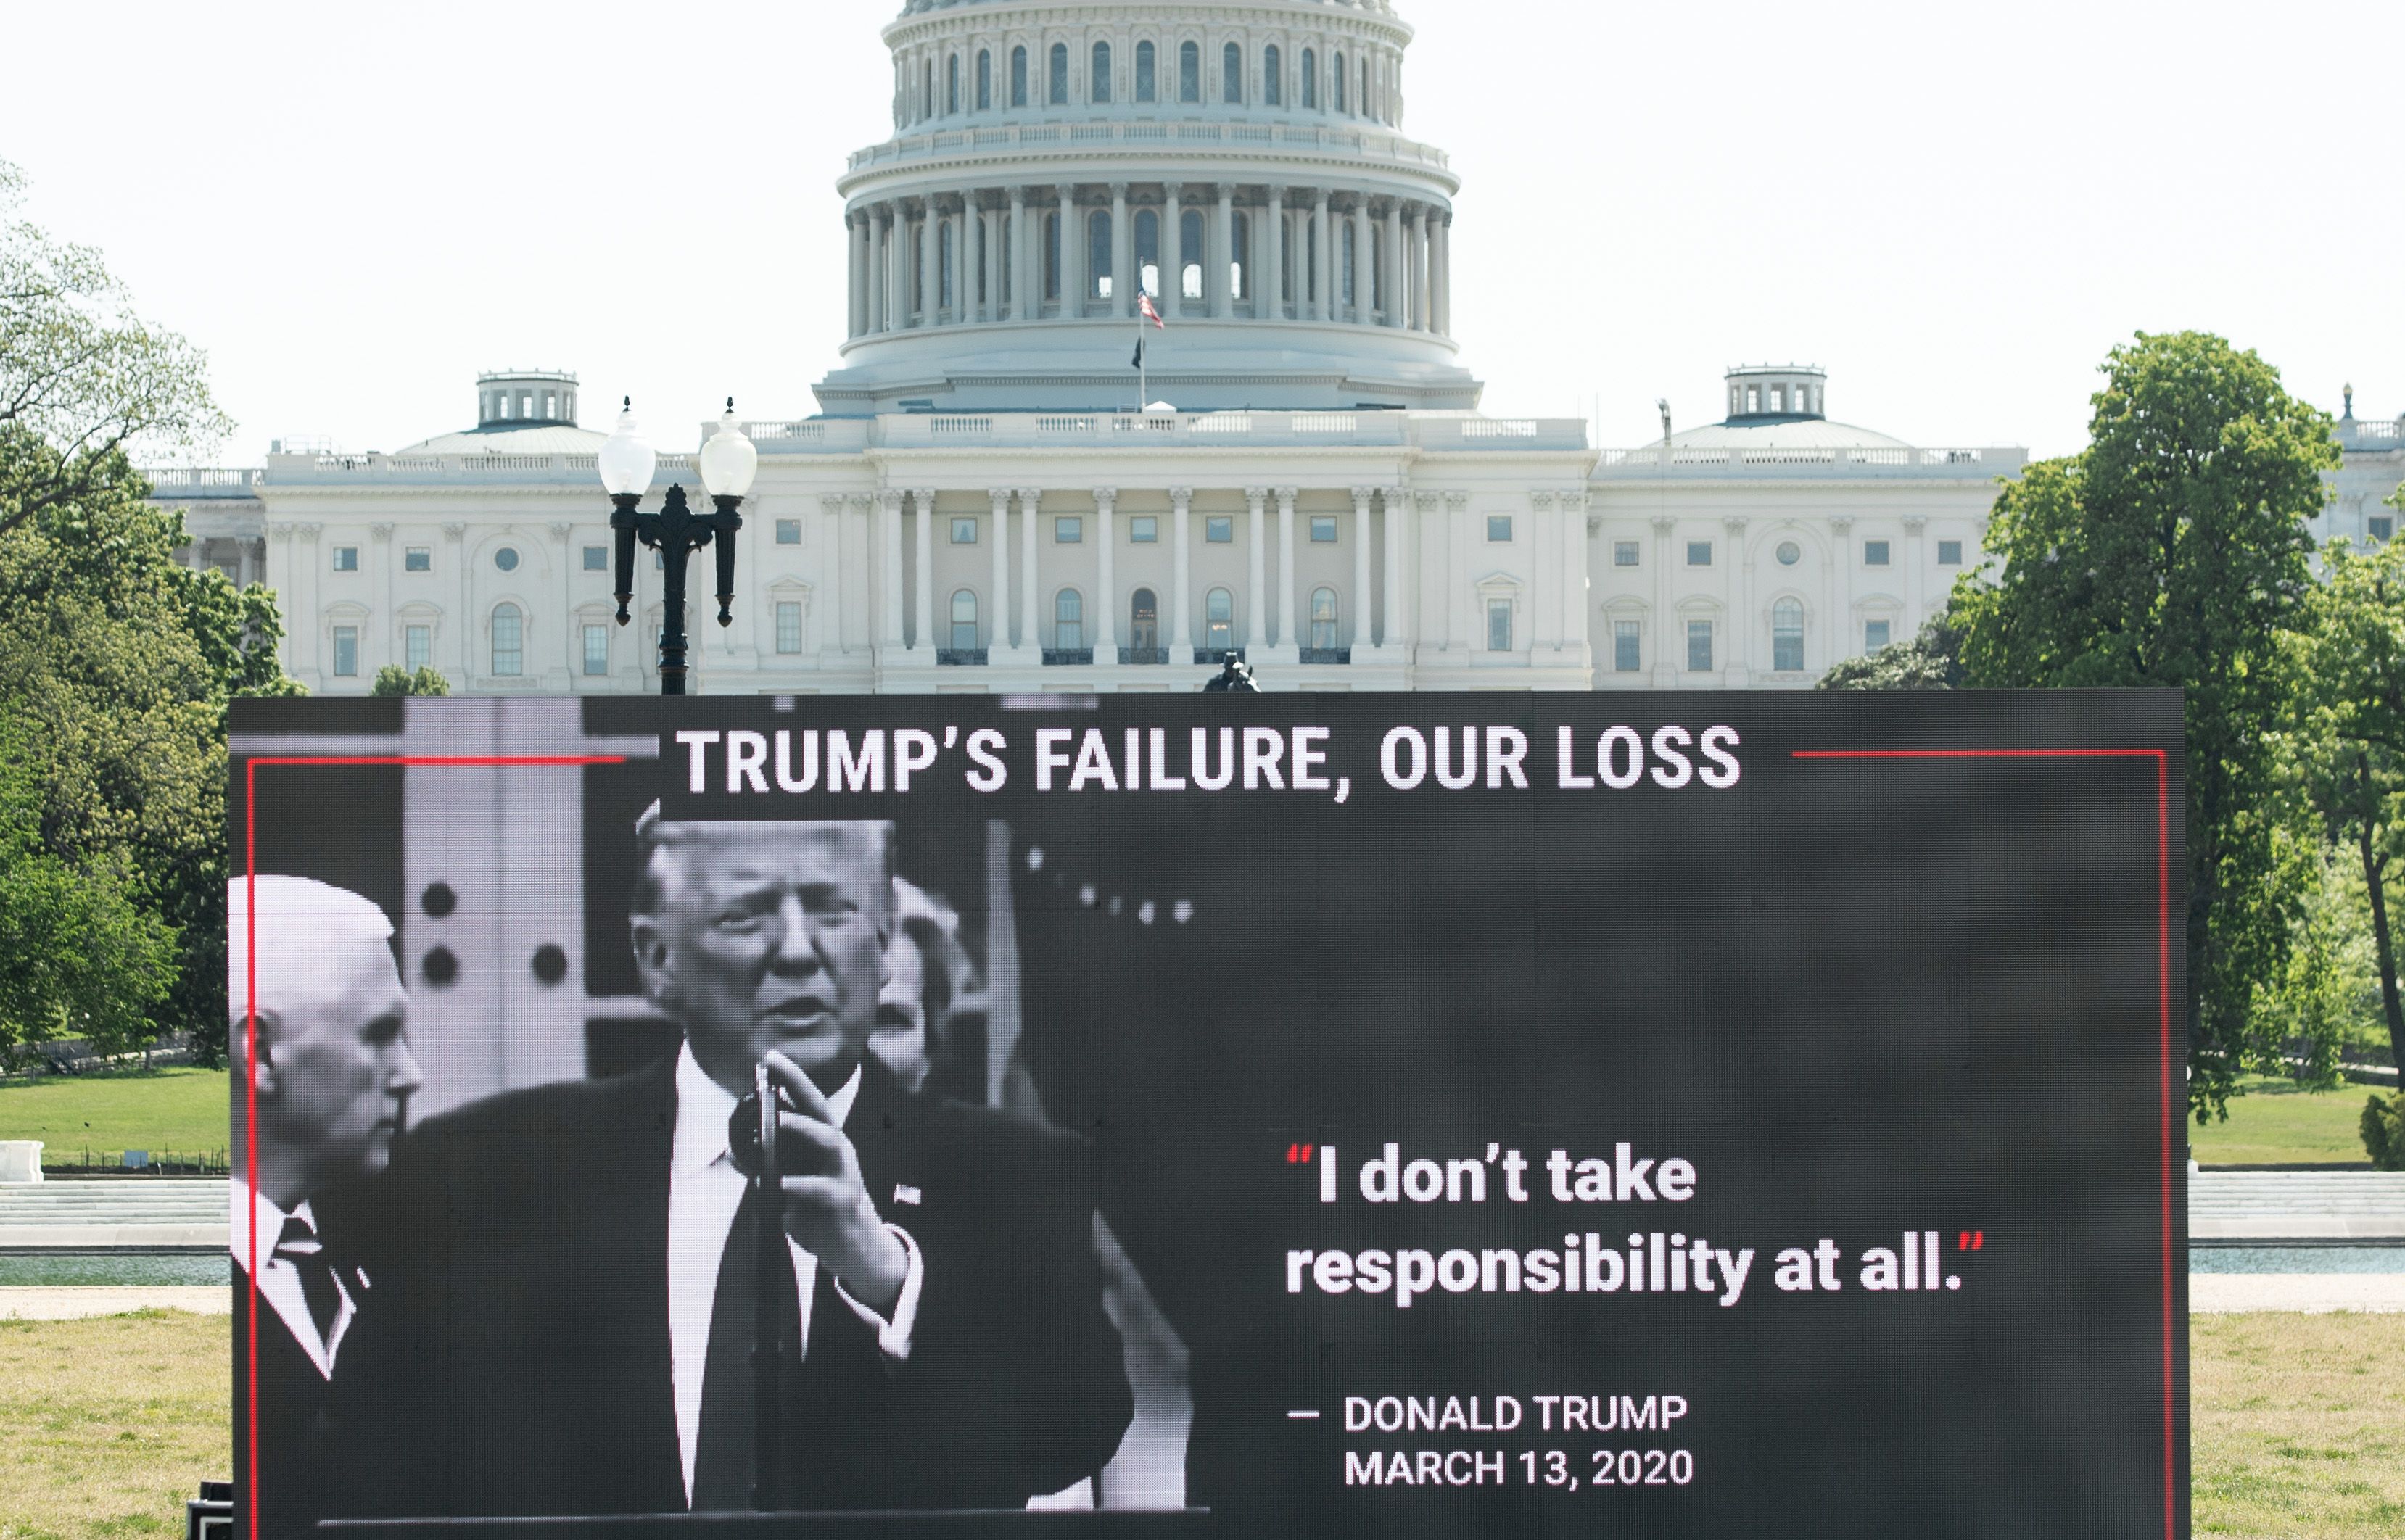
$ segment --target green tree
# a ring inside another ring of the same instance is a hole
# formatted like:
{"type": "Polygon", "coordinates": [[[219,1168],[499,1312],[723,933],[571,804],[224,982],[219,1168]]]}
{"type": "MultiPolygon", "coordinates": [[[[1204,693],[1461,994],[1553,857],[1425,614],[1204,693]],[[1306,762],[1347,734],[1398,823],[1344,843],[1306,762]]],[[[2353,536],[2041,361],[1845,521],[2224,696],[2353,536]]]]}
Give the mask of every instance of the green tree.
{"type": "Polygon", "coordinates": [[[2243,1067],[2277,1061],[2274,1027],[2250,1023],[2253,987],[2284,964],[2296,902],[2276,847],[2281,789],[2272,738],[2285,709],[2277,658],[2281,637],[2301,627],[2312,581],[2307,521],[2327,500],[2320,474],[2339,462],[2328,415],[2287,395],[2271,365],[2207,333],[2139,334],[2108,355],[2084,451],[2033,465],[2000,493],[1987,540],[1989,563],[1958,581],[1953,608],[1965,631],[1962,657],[1969,684],[2005,687],[2179,687],[2186,692],[2187,1020],[2191,1102],[2201,1118],[2221,1110],[2243,1067]]]}
{"type": "Polygon", "coordinates": [[[136,903],[119,862],[79,868],[45,849],[39,837],[43,800],[35,764],[24,749],[21,732],[10,732],[0,742],[0,1063],[14,1067],[28,1043],[66,1037],[85,1037],[102,1055],[124,1051],[148,1039],[148,1017],[166,994],[174,973],[176,938],[170,927],[136,903]]]}
{"type": "MultiPolygon", "coordinates": [[[[274,657],[282,629],[270,593],[257,586],[236,593],[220,573],[185,568],[175,557],[184,538],[179,516],[148,505],[143,480],[114,451],[78,473],[83,491],[43,506],[0,533],[0,712],[21,729],[17,742],[40,797],[32,823],[34,850],[94,881],[120,879],[127,897],[176,936],[170,985],[149,1014],[154,1028],[192,1031],[207,1052],[224,1039],[225,708],[235,696],[298,693],[274,657]]],[[[21,429],[0,429],[0,485],[39,483],[54,473],[58,452],[21,429]]]]}
{"type": "Polygon", "coordinates": [[[232,424],[217,407],[206,386],[204,356],[180,336],[145,321],[134,313],[130,296],[93,248],[59,242],[19,216],[25,180],[17,167],[0,160],[0,428],[58,451],[50,456],[11,455],[0,464],[0,534],[51,509],[105,490],[120,451],[162,455],[198,450],[231,431],[232,424]]]}
{"type": "Polygon", "coordinates": [[[447,679],[439,670],[429,665],[412,672],[397,665],[387,665],[380,668],[373,682],[371,695],[377,697],[445,696],[450,693],[447,679]]]}
{"type": "Polygon", "coordinates": [[[1939,690],[1958,688],[1964,682],[1964,671],[1961,659],[1963,631],[1947,606],[1929,617],[1914,638],[1892,644],[1876,651],[1836,664],[1825,673],[1816,687],[1828,690],[1939,690]]]}
{"type": "Polygon", "coordinates": [[[2311,747],[2304,788],[2333,842],[2354,853],[2367,901],[2384,1023],[2394,1061],[2405,1065],[2405,1002],[2400,1002],[2396,934],[2386,879],[2405,864],[2405,542],[2392,541],[2370,554],[2357,554],[2343,541],[2333,541],[2326,553],[2327,580],[2311,596],[2312,625],[2292,643],[2300,735],[2311,747]]]}

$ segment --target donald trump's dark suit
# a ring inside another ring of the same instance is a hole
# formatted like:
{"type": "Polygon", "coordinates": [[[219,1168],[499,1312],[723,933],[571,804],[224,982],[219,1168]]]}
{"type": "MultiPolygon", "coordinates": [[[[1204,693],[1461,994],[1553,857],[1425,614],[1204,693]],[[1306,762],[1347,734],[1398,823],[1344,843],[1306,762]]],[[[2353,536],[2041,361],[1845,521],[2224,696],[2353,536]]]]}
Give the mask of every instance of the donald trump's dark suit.
{"type": "MultiPolygon", "coordinates": [[[[676,1512],[688,1506],[672,1392],[667,1245],[676,1099],[672,1060],[615,1079],[542,1086],[478,1102],[431,1121],[411,1137],[392,1169],[373,1304],[343,1358],[335,1387],[346,1511],[359,1516],[676,1512]]],[[[1119,1340],[1104,1313],[1091,1239],[1094,1181],[1083,1141],[1003,1113],[904,1091],[870,1062],[845,1126],[879,1216],[907,1230],[924,1263],[907,1360],[880,1353],[877,1336],[819,1270],[804,1364],[788,1383],[785,1507],[1014,1507],[1090,1476],[1112,1457],[1132,1413],[1119,1340]]]]}

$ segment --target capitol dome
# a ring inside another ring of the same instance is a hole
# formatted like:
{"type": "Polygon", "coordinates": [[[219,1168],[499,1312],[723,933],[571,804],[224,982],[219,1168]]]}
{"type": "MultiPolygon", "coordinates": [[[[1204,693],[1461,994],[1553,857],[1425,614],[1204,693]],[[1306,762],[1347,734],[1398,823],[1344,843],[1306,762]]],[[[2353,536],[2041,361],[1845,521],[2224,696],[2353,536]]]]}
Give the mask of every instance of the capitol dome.
{"type": "Polygon", "coordinates": [[[1450,329],[1449,231],[1457,182],[1442,150],[1405,136],[1403,58],[1413,34],[1384,0],[1146,0],[1065,5],[1057,0],[912,0],[882,34],[893,60],[893,136],[853,155],[840,180],[851,255],[848,334],[840,364],[816,388],[829,415],[915,411],[1133,410],[1157,396],[1188,411],[1231,407],[1474,409],[1482,387],[1459,364],[1450,329]],[[1135,358],[1140,286],[1166,325],[1142,327],[1149,385],[1141,398],[1135,358]]]}
{"type": "Polygon", "coordinates": [[[594,454],[607,435],[576,426],[578,376],[556,371],[505,370],[482,373],[477,377],[478,420],[476,427],[436,435],[397,451],[398,455],[594,454]]]}

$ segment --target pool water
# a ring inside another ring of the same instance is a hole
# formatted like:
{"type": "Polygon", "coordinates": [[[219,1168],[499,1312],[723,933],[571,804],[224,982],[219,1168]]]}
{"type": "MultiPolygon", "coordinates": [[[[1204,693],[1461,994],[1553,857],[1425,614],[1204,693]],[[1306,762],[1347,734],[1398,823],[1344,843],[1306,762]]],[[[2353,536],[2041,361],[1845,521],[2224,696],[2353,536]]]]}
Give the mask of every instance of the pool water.
{"type": "Polygon", "coordinates": [[[2210,1245],[2191,1243],[2189,1253],[2191,1274],[2291,1274],[2311,1273],[2405,1274],[2405,1244],[2351,1243],[2267,1245],[2210,1245]]]}
{"type": "Polygon", "coordinates": [[[232,1260],[224,1252],[170,1253],[134,1253],[46,1251],[0,1253],[0,1286],[23,1286],[230,1285],[232,1260]]]}

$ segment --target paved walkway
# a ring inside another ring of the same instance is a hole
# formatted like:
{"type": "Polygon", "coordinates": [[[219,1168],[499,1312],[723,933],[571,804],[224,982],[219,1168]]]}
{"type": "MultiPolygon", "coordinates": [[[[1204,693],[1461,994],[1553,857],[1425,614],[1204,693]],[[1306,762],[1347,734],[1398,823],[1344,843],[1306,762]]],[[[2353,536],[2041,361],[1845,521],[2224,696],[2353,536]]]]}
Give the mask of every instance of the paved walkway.
{"type": "Polygon", "coordinates": [[[165,1309],[220,1315],[231,1314],[232,1293],[229,1287],[186,1286],[96,1287],[0,1287],[0,1319],[36,1320],[65,1320],[120,1314],[145,1309],[165,1309]]]}
{"type": "Polygon", "coordinates": [[[2191,1174],[2188,1186],[2189,1231],[2197,1239],[2362,1239],[2405,1237],[2405,1173],[2364,1170],[2302,1171],[2206,1171],[2191,1174]]]}
{"type": "Polygon", "coordinates": [[[228,1243],[230,1186],[224,1178],[141,1178],[101,1181],[60,1181],[0,1185],[0,1248],[49,1248],[97,1251],[129,1248],[224,1248],[228,1243]]]}
{"type": "Polygon", "coordinates": [[[2188,1282],[2191,1315],[2262,1311],[2405,1313],[2405,1274],[2192,1274],[2188,1282]]]}

